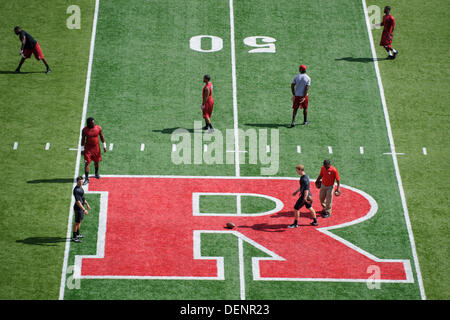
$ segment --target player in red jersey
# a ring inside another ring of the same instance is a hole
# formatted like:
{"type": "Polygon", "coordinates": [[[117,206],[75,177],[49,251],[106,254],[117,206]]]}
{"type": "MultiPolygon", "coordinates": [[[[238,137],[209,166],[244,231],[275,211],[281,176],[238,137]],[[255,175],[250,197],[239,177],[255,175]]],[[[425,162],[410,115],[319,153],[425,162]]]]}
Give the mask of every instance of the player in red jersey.
{"type": "Polygon", "coordinates": [[[100,177],[98,172],[99,166],[99,162],[102,160],[99,143],[99,135],[103,145],[103,149],[105,153],[107,151],[106,144],[102,129],[100,126],[95,124],[95,119],[91,117],[87,119],[87,126],[82,130],[81,149],[81,154],[84,155],[85,167],[85,180],[83,185],[89,184],[89,165],[91,161],[94,161],[95,167],[95,176],[98,180],[100,177]]]}
{"type": "Polygon", "coordinates": [[[202,110],[203,117],[205,120],[205,127],[202,128],[205,130],[209,130],[210,133],[215,131],[214,130],[210,118],[212,114],[214,102],[214,100],[212,96],[213,85],[210,81],[210,76],[208,75],[204,75],[203,80],[205,84],[202,91],[202,97],[203,99],[201,108],[202,110]]]}
{"type": "Polygon", "coordinates": [[[374,25],[375,26],[382,26],[384,27],[381,38],[380,45],[384,47],[388,53],[387,59],[391,60],[396,58],[398,51],[393,48],[392,47],[393,34],[395,27],[396,23],[395,22],[395,18],[390,14],[391,8],[390,6],[385,6],[384,11],[385,15],[383,17],[383,23],[374,25]]]}
{"type": "Polygon", "coordinates": [[[46,72],[48,75],[51,71],[47,61],[44,56],[38,42],[29,34],[23,30],[17,25],[14,29],[15,34],[18,35],[20,40],[22,44],[19,52],[22,57],[18,67],[16,68],[15,73],[19,73],[22,65],[26,59],[31,57],[32,53],[38,61],[42,60],[46,67],[47,68],[46,72]]]}

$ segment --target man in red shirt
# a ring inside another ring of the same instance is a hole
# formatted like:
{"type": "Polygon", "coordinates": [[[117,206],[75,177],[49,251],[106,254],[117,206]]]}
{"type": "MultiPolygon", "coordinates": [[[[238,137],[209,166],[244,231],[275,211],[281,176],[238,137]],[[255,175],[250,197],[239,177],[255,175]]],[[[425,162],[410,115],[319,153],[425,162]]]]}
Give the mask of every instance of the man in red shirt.
{"type": "Polygon", "coordinates": [[[376,26],[382,26],[384,27],[381,38],[380,45],[384,47],[388,53],[388,55],[387,59],[395,59],[397,54],[398,54],[398,51],[393,48],[391,46],[393,38],[393,33],[396,25],[394,17],[390,14],[391,9],[390,6],[386,6],[384,9],[385,16],[384,14],[383,18],[383,22],[379,24],[373,25],[376,26]]]}
{"type": "Polygon", "coordinates": [[[81,149],[81,154],[84,155],[85,167],[85,180],[83,185],[89,184],[89,165],[91,161],[94,161],[95,167],[95,176],[98,180],[100,177],[98,172],[99,166],[99,162],[102,161],[98,137],[100,136],[100,138],[103,144],[103,149],[105,153],[107,151],[106,144],[102,129],[100,126],[95,124],[95,119],[91,117],[87,119],[87,126],[82,130],[81,149]]]}
{"type": "Polygon", "coordinates": [[[212,114],[214,102],[212,95],[213,86],[211,82],[210,81],[210,76],[208,75],[204,75],[203,80],[205,84],[202,91],[202,106],[201,106],[203,117],[205,120],[205,127],[203,127],[204,130],[208,130],[209,133],[214,132],[214,129],[211,122],[210,118],[212,114]]]}
{"type": "Polygon", "coordinates": [[[330,160],[324,160],[320,173],[316,181],[316,186],[320,185],[320,191],[319,196],[322,207],[322,217],[325,218],[329,217],[331,214],[332,207],[333,189],[335,181],[337,182],[336,194],[339,195],[340,193],[340,180],[338,172],[336,168],[330,164],[330,160]]]}

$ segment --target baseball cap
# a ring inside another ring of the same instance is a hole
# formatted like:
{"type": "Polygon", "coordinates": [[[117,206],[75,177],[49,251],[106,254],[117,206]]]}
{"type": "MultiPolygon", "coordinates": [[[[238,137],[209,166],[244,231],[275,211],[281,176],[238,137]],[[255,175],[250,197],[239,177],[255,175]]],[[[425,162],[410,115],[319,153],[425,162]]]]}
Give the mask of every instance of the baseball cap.
{"type": "Polygon", "coordinates": [[[302,65],[304,64],[300,65],[300,67],[299,68],[303,70],[306,70],[306,65],[302,65]]]}

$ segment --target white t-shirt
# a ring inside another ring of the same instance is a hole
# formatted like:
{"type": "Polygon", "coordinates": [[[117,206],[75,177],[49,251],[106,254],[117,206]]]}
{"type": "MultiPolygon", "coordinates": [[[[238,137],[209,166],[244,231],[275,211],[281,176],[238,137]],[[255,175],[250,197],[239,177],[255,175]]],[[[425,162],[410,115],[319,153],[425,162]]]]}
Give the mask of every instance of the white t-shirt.
{"type": "Polygon", "coordinates": [[[295,96],[304,96],[305,87],[308,86],[310,86],[310,81],[311,83],[310,77],[305,73],[298,73],[294,78],[292,82],[292,84],[295,84],[295,96]]]}

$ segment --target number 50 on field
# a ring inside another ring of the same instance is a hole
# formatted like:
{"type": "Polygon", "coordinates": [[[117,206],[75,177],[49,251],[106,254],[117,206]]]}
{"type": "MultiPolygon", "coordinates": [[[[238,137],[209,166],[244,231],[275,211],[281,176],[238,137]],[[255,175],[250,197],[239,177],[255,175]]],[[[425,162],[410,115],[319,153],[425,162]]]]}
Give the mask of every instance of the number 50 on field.
{"type": "MultiPolygon", "coordinates": [[[[223,39],[219,37],[210,35],[199,35],[191,38],[189,42],[190,44],[190,49],[200,52],[215,52],[220,51],[223,47],[223,39]],[[207,41],[210,42],[209,49],[204,49],[203,46],[207,41]]],[[[243,41],[245,45],[255,48],[248,51],[250,53],[276,53],[276,48],[274,42],[276,42],[276,39],[271,37],[265,36],[251,36],[244,39],[243,41]]]]}

